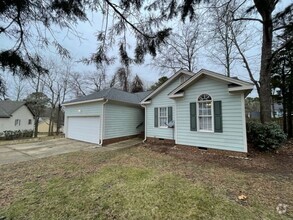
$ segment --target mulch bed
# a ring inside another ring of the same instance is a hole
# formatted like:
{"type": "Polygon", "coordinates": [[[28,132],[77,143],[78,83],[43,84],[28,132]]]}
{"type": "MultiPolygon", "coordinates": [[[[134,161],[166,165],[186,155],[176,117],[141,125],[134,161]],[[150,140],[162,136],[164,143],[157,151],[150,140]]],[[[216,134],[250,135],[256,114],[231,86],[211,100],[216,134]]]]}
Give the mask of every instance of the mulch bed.
{"type": "Polygon", "coordinates": [[[199,150],[195,147],[179,146],[172,147],[172,146],[149,144],[146,144],[145,147],[154,151],[176,157],[185,160],[193,161],[200,164],[203,163],[208,163],[240,170],[244,172],[248,172],[253,173],[253,172],[270,173],[276,175],[293,176],[293,138],[284,143],[277,151],[261,152],[255,149],[250,145],[248,149],[249,153],[247,158],[236,157],[218,154],[214,153],[210,153],[204,150],[199,150]]]}

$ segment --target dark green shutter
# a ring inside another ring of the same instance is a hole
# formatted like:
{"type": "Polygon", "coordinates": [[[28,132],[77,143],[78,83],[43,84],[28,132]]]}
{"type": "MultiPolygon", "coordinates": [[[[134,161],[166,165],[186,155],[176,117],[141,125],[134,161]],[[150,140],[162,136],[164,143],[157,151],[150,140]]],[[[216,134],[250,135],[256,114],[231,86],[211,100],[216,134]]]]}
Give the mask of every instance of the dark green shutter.
{"type": "Polygon", "coordinates": [[[214,101],[214,131],[217,132],[223,132],[222,117],[222,108],[221,101],[214,101]]]}
{"type": "Polygon", "coordinates": [[[154,127],[158,127],[158,108],[154,108],[154,127]]]}
{"type": "Polygon", "coordinates": [[[173,120],[172,107],[168,107],[168,122],[172,121],[173,120]]]}
{"type": "Polygon", "coordinates": [[[196,106],[196,102],[192,103],[190,103],[190,130],[192,131],[196,131],[197,129],[197,121],[196,106]]]}

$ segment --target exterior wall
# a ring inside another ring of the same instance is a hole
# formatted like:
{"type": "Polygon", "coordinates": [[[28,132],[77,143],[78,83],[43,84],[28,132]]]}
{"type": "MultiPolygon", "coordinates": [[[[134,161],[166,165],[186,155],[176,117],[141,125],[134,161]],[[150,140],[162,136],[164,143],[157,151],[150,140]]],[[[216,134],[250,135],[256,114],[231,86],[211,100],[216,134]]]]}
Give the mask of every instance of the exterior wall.
{"type": "Polygon", "coordinates": [[[151,99],[151,104],[146,105],[147,109],[146,110],[146,117],[147,121],[146,130],[146,136],[148,137],[155,138],[170,139],[174,139],[175,132],[173,128],[164,128],[154,127],[154,108],[157,107],[165,107],[172,106],[173,112],[173,120],[175,120],[175,127],[176,125],[176,121],[174,117],[176,116],[175,100],[169,98],[168,95],[170,92],[180,85],[180,76],[165,88],[158,94],[151,99]]]}
{"type": "Polygon", "coordinates": [[[12,114],[12,117],[8,118],[0,118],[0,132],[2,132],[6,130],[13,130],[11,131],[18,130],[22,130],[33,129],[34,127],[34,121],[32,113],[30,112],[26,106],[22,106],[12,114]],[[15,125],[15,121],[16,119],[20,119],[21,120],[20,125],[15,125]],[[32,120],[32,124],[28,124],[28,120],[30,119],[32,120]]]}
{"type": "MultiPolygon", "coordinates": [[[[49,119],[45,119],[45,120],[40,122],[38,126],[38,132],[45,133],[47,133],[49,130],[49,119]]],[[[57,123],[54,123],[53,128],[53,132],[55,132],[57,128],[57,123]]]]}
{"type": "Polygon", "coordinates": [[[178,114],[176,116],[176,144],[210,148],[243,152],[247,152],[245,119],[244,96],[242,93],[229,93],[226,83],[205,77],[186,89],[184,97],[176,99],[176,106],[178,114]],[[222,133],[190,131],[190,117],[189,102],[196,102],[199,95],[204,93],[207,93],[212,97],[213,101],[222,101],[222,109],[223,131],[222,133]]]}
{"type": "MultiPolygon", "coordinates": [[[[94,116],[101,116],[102,114],[102,102],[94,102],[90,103],[78,104],[75,105],[65,106],[64,113],[65,111],[65,116],[64,129],[65,135],[67,138],[67,118],[69,117],[94,116]]],[[[102,125],[102,120],[101,123],[102,125]]]]}
{"type": "Polygon", "coordinates": [[[127,105],[120,103],[109,102],[105,105],[104,114],[105,119],[104,132],[104,139],[110,139],[114,138],[134,135],[139,134],[144,131],[144,124],[138,128],[136,128],[140,123],[144,122],[144,110],[139,106],[133,106],[127,105]]]}

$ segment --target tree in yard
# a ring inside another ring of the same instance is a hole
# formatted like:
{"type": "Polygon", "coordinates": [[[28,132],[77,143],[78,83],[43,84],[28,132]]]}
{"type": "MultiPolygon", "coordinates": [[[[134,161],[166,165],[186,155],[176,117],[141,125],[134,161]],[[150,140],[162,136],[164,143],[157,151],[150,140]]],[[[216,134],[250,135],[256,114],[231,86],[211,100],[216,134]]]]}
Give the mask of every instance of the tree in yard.
{"type": "MultiPolygon", "coordinates": [[[[260,22],[262,26],[262,44],[261,51],[260,74],[259,80],[256,80],[250,70],[249,75],[254,83],[257,89],[259,95],[260,101],[261,122],[271,122],[271,79],[272,61],[275,55],[277,55],[281,49],[285,47],[286,44],[293,41],[293,36],[283,45],[282,45],[273,52],[272,53],[273,39],[273,33],[274,31],[283,29],[287,26],[274,26],[273,24],[274,20],[280,19],[284,17],[293,10],[293,4],[288,5],[284,10],[273,16],[276,6],[279,2],[279,0],[254,0],[254,4],[246,11],[250,12],[254,10],[260,15],[261,19],[257,18],[253,18],[243,17],[232,19],[235,21],[245,21],[243,20],[260,22]]],[[[248,63],[244,56],[243,52],[241,51],[239,46],[235,45],[243,59],[245,66],[248,66],[248,63]]]]}
{"type": "Polygon", "coordinates": [[[226,0],[220,0],[212,3],[211,9],[209,12],[211,19],[209,26],[210,26],[213,33],[210,40],[212,43],[207,45],[208,49],[211,54],[210,58],[217,63],[225,68],[225,72],[228,77],[232,76],[231,75],[231,70],[237,59],[239,58],[237,50],[234,44],[234,38],[238,38],[240,37],[243,39],[241,41],[247,45],[247,38],[243,35],[245,28],[244,23],[236,22],[238,23],[232,21],[233,17],[232,13],[237,7],[237,0],[227,2],[226,0]]]}
{"type": "Polygon", "coordinates": [[[168,77],[164,76],[162,78],[161,76],[158,80],[158,82],[157,82],[149,88],[151,89],[149,90],[154,90],[158,88],[159,87],[168,80],[168,77]]]}
{"type": "Polygon", "coordinates": [[[35,92],[31,94],[23,101],[26,101],[28,106],[32,111],[34,114],[34,137],[37,137],[38,135],[38,127],[40,115],[44,112],[50,100],[44,93],[40,92],[35,92]]]}
{"type": "Polygon", "coordinates": [[[117,70],[114,74],[110,83],[110,87],[113,87],[120,88],[124,91],[129,91],[130,77],[130,72],[129,68],[121,67],[117,69],[117,70]]]}
{"type": "Polygon", "coordinates": [[[277,48],[279,48],[278,44],[279,45],[286,45],[279,52],[276,56],[274,56],[272,68],[272,81],[271,79],[272,88],[276,89],[275,97],[281,100],[283,107],[283,128],[284,132],[288,133],[288,137],[293,137],[292,113],[293,115],[293,42],[288,42],[293,34],[293,23],[289,24],[292,22],[293,12],[291,12],[290,16],[287,16],[279,21],[281,25],[287,27],[277,36],[276,40],[277,48]]]}
{"type": "Polygon", "coordinates": [[[143,83],[142,81],[137,74],[136,75],[133,80],[131,84],[131,92],[134,93],[138,92],[142,92],[144,91],[143,87],[143,83]]]}
{"type": "Polygon", "coordinates": [[[192,72],[196,69],[197,54],[198,50],[202,47],[202,43],[200,43],[200,28],[199,21],[195,21],[195,22],[181,26],[171,35],[169,39],[167,39],[165,45],[161,47],[159,52],[157,56],[155,57],[151,63],[151,65],[159,69],[162,73],[166,74],[166,72],[170,72],[174,73],[179,69],[185,69],[192,72]]]}

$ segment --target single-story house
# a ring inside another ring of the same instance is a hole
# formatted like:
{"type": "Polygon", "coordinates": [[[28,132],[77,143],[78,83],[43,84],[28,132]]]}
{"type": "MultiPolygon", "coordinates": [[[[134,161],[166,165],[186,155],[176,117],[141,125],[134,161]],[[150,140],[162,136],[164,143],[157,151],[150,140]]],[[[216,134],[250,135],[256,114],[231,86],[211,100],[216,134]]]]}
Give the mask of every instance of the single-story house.
{"type": "Polygon", "coordinates": [[[196,73],[181,70],[176,73],[157,89],[151,92],[135,93],[133,94],[121,91],[113,88],[102,91],[64,103],[65,111],[65,137],[86,141],[99,144],[104,144],[119,140],[136,135],[144,131],[145,135],[144,141],[155,141],[167,143],[241,152],[247,152],[245,112],[245,98],[253,88],[253,84],[234,78],[227,77],[221,74],[203,69],[196,73]],[[144,124],[144,128],[140,125],[144,124]]]}
{"type": "Polygon", "coordinates": [[[157,141],[168,142],[179,145],[184,145],[242,152],[247,152],[246,128],[245,113],[245,97],[250,93],[253,88],[253,84],[235,78],[231,78],[208,70],[203,69],[195,74],[184,70],[180,70],[171,77],[162,85],[143,99],[141,103],[145,109],[145,116],[146,120],[145,127],[145,140],[150,141],[157,141]]]}
{"type": "Polygon", "coordinates": [[[4,101],[0,101],[0,132],[2,132],[8,130],[14,131],[17,130],[30,130],[34,128],[34,116],[30,109],[27,107],[26,102],[20,101],[16,101],[6,100],[4,101]]]}
{"type": "Polygon", "coordinates": [[[97,144],[104,145],[121,140],[136,136],[144,131],[144,110],[140,103],[143,98],[151,92],[129,93],[115,88],[111,88],[102,91],[96,92],[92,94],[72,100],[63,104],[65,115],[64,131],[65,137],[97,144]]]}

